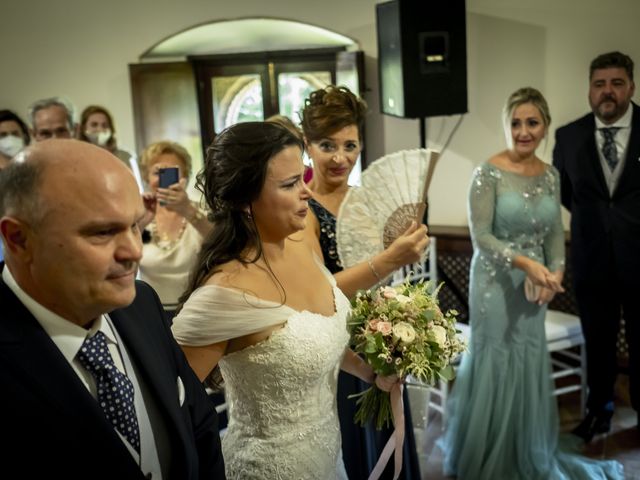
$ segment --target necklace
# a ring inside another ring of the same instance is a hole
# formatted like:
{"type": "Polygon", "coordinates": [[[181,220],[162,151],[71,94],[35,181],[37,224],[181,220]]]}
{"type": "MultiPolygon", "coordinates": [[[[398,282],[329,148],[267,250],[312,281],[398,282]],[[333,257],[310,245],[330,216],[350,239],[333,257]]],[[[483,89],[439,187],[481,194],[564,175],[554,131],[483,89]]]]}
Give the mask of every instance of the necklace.
{"type": "Polygon", "coordinates": [[[164,251],[168,251],[172,249],[177,245],[181,238],[186,228],[187,222],[184,216],[181,221],[180,229],[175,237],[171,238],[167,232],[159,232],[157,226],[155,219],[149,224],[152,242],[157,245],[160,249],[164,251]]]}

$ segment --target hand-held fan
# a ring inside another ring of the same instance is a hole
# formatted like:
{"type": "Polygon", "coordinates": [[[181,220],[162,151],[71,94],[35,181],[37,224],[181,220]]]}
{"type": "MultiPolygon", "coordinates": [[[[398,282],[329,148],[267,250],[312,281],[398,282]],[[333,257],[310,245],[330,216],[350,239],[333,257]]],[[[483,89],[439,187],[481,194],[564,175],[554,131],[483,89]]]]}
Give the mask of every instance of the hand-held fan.
{"type": "Polygon", "coordinates": [[[362,172],[361,187],[351,187],[342,203],[337,219],[336,235],[338,253],[345,268],[365,261],[386,248],[407,229],[412,221],[421,222],[425,211],[428,190],[440,152],[429,149],[416,149],[396,152],[385,156],[375,161],[362,172]]]}

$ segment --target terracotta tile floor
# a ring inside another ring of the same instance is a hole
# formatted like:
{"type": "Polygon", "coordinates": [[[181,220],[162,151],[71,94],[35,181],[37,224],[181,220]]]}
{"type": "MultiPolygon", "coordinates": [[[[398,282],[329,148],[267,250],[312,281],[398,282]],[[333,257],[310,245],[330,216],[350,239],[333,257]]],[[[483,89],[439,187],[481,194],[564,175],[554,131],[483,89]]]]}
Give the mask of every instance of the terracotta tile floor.
{"type": "MultiPolygon", "coordinates": [[[[640,480],[640,438],[635,429],[637,419],[636,413],[630,406],[628,395],[628,377],[624,375],[619,375],[616,387],[616,410],[612,422],[612,430],[609,434],[598,437],[585,447],[583,453],[588,457],[603,459],[616,459],[624,465],[626,479],[640,480]]],[[[431,412],[428,419],[425,418],[424,406],[426,402],[426,396],[423,389],[410,388],[409,392],[418,448],[422,478],[426,480],[450,480],[455,477],[445,477],[442,472],[442,457],[440,449],[434,448],[436,440],[442,435],[440,416],[437,412],[431,412]]],[[[575,393],[559,396],[558,402],[562,432],[569,431],[578,424],[581,418],[579,406],[579,394],[575,393]]]]}

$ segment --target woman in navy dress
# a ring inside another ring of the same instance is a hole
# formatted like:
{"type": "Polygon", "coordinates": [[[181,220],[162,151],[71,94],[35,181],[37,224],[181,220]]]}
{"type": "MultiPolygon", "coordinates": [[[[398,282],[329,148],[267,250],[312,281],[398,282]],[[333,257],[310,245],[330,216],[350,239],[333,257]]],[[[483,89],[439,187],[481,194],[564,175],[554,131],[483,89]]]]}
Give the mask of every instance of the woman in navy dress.
{"type": "MultiPolygon", "coordinates": [[[[368,261],[344,270],[337,252],[336,241],[336,216],[349,188],[348,179],[362,149],[362,138],[366,103],[344,87],[330,86],[311,93],[301,114],[301,125],[304,133],[306,150],[313,163],[313,174],[309,187],[313,196],[309,201],[309,205],[314,214],[308,217],[305,236],[324,261],[325,265],[335,276],[338,285],[348,297],[352,297],[358,289],[370,288],[402,266],[418,261],[428,242],[425,225],[414,225],[383,252],[373,256],[368,261]]],[[[344,460],[349,478],[353,480],[366,479],[376,463],[393,429],[376,431],[372,424],[363,428],[355,424],[356,401],[347,397],[365,390],[369,385],[350,375],[340,374],[338,381],[338,411],[340,419],[344,460]]],[[[410,412],[405,391],[405,440],[403,455],[403,468],[400,478],[419,480],[420,474],[410,412]]],[[[393,461],[390,460],[381,478],[393,478],[393,461]]]]}

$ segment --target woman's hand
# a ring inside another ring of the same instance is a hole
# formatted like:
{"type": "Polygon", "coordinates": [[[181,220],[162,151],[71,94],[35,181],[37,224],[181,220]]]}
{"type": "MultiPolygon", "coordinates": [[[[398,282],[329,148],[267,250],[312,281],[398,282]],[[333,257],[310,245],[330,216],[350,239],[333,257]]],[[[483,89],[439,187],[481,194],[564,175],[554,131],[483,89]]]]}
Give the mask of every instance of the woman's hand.
{"type": "Polygon", "coordinates": [[[538,298],[536,302],[539,305],[547,304],[551,302],[554,297],[556,292],[550,289],[544,287],[540,287],[540,293],[538,298]]]}
{"type": "Polygon", "coordinates": [[[156,195],[157,199],[161,206],[184,217],[188,217],[192,209],[192,204],[186,192],[186,178],[181,178],[178,183],[172,185],[168,188],[158,188],[156,195]]]}
{"type": "Polygon", "coordinates": [[[392,272],[405,265],[418,262],[421,258],[430,241],[427,232],[427,227],[422,223],[419,227],[414,220],[407,230],[401,235],[379,255],[380,261],[384,263],[387,268],[382,270],[392,272]]]}
{"type": "Polygon", "coordinates": [[[553,273],[551,272],[541,263],[524,256],[518,256],[514,261],[514,265],[524,271],[535,285],[549,289],[555,293],[564,292],[564,289],[561,284],[562,280],[562,275],[557,272],[553,273]]]}
{"type": "Polygon", "coordinates": [[[157,202],[156,195],[152,192],[143,192],[142,195],[143,204],[145,209],[145,213],[141,219],[138,224],[140,231],[144,230],[153,220],[156,214],[157,202]]]}

